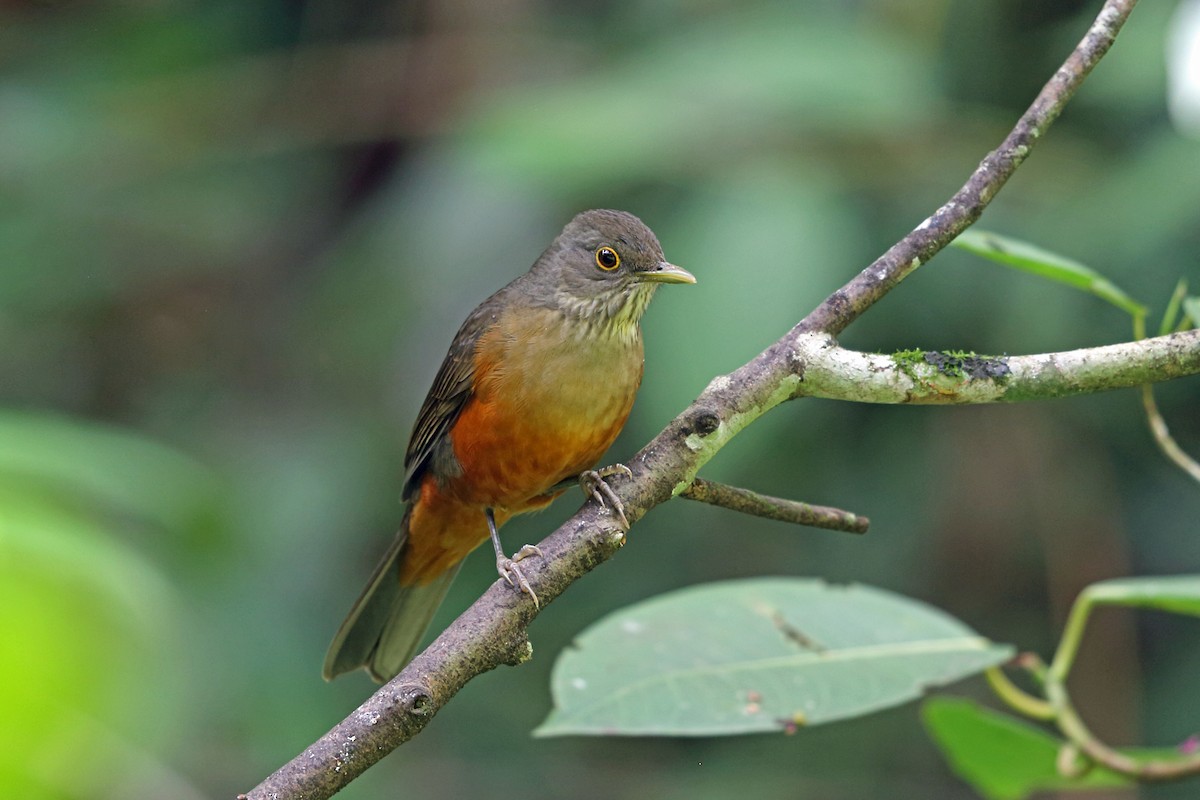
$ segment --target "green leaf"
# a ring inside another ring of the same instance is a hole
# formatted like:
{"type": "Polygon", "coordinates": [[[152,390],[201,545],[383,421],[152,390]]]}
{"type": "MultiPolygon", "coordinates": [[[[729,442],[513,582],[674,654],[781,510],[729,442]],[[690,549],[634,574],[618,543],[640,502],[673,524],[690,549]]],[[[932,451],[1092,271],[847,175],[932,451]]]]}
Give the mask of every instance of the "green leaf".
{"type": "Polygon", "coordinates": [[[1200,326],[1200,297],[1189,296],[1182,301],[1182,305],[1184,310],[1191,322],[1193,327],[1200,326]]]}
{"type": "Polygon", "coordinates": [[[1187,284],[1186,279],[1181,278],[1177,283],[1176,287],[1171,296],[1165,309],[1158,334],[1160,336],[1169,334],[1176,327],[1182,302],[1187,296],[1187,284]]]}
{"type": "Polygon", "coordinates": [[[1017,268],[1090,293],[1136,317],[1145,314],[1145,307],[1134,300],[1114,284],[1094,270],[1076,261],[1047,251],[1030,244],[989,232],[971,229],[959,235],[953,244],[961,248],[998,263],[1017,268]]]}
{"type": "Polygon", "coordinates": [[[1155,609],[1180,614],[1200,616],[1200,575],[1183,575],[1179,576],[1124,578],[1104,581],[1090,585],[1083,593],[1090,604],[1121,605],[1155,609]]]}
{"type": "Polygon", "coordinates": [[[1127,787],[1133,782],[1116,773],[1094,766],[1080,777],[1070,778],[1059,775],[1057,761],[1063,741],[1032,725],[961,698],[935,697],[925,701],[922,706],[922,717],[928,732],[955,773],[988,800],[1020,800],[1037,791],[1127,787]]]}
{"type": "Polygon", "coordinates": [[[557,659],[552,678],[554,709],[535,735],[723,735],[787,730],[862,715],[915,699],[927,688],[961,679],[1010,658],[1012,648],[987,641],[942,611],[891,593],[862,585],[830,586],[819,580],[763,578],[713,584],[682,590],[618,611],[589,628],[557,659]]]}

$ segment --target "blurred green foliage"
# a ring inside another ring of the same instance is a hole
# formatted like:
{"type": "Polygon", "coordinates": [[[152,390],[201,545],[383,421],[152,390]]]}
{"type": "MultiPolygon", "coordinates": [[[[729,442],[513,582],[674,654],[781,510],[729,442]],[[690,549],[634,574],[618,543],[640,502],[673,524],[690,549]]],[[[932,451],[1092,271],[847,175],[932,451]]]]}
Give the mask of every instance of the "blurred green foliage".
{"type": "MultiPolygon", "coordinates": [[[[0,522],[3,532],[0,795],[39,798],[230,796],[249,787],[351,710],[372,687],[360,677],[325,686],[318,676],[324,647],[396,523],[403,447],[414,415],[457,324],[481,298],[526,268],[571,214],[585,207],[626,207],[656,229],[670,258],[698,275],[698,287],[659,298],[648,316],[646,385],[612,459],[628,456],[716,376],[745,362],[944,200],[1003,134],[1082,33],[1099,3],[992,0],[673,2],[383,2],[48,3],[17,0],[0,5],[0,408],[0,522]]],[[[914,409],[803,402],[773,411],[720,454],[705,475],[769,493],[842,506],[872,516],[873,533],[862,539],[802,530],[676,502],[640,522],[622,556],[582,582],[533,625],[534,662],[475,680],[423,735],[361,778],[344,796],[522,797],[961,797],[964,790],[920,735],[912,708],[790,736],[688,741],[536,741],[524,737],[548,711],[551,658],[586,624],[629,602],[706,580],[777,573],[867,582],[944,606],[990,639],[1048,648],[1076,591],[1096,578],[1198,570],[1198,492],[1153,449],[1134,392],[1011,408],[914,409]]],[[[1160,309],[1181,276],[1197,277],[1200,144],[1171,130],[1163,109],[1162,47],[1172,3],[1142,3],[1111,53],[985,217],[987,228],[1080,260],[1160,309]]],[[[1084,296],[950,252],[929,263],[842,337],[852,348],[1042,352],[1124,339],[1124,315],[1084,296]]],[[[1182,626],[1106,612],[1089,632],[1073,692],[1097,733],[1112,741],[1176,742],[1193,731],[1200,642],[1182,626]]],[[[1186,449],[1200,450],[1199,388],[1194,378],[1161,388],[1160,407],[1186,449]]],[[[438,621],[445,623],[495,577],[487,557],[468,562],[438,621]]],[[[534,541],[576,506],[572,498],[506,529],[508,542],[534,541]]]]}
{"type": "Polygon", "coordinates": [[[157,546],[136,547],[127,539],[186,533],[203,526],[215,494],[211,475],[170,450],[127,434],[33,414],[4,413],[0,415],[0,631],[0,700],[5,724],[0,727],[0,788],[9,797],[89,796],[95,787],[121,786],[125,759],[110,755],[126,748],[118,731],[125,726],[153,736],[171,724],[181,697],[174,679],[176,596],[160,567],[147,557],[157,546]],[[152,684],[159,714],[143,717],[137,702],[152,684]]]}

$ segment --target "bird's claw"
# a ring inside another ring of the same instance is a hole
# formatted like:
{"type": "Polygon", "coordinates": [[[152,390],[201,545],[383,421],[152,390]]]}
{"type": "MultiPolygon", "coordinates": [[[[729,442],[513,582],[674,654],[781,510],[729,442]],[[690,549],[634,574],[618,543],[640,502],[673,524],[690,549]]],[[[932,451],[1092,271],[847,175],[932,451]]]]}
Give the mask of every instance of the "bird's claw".
{"type": "Polygon", "coordinates": [[[623,503],[604,479],[619,474],[629,478],[633,477],[632,471],[625,465],[618,463],[595,470],[587,470],[580,474],[579,482],[584,492],[603,506],[608,506],[617,517],[623,530],[628,531],[630,526],[625,514],[623,503]]]}
{"type": "Polygon", "coordinates": [[[499,575],[511,586],[530,596],[535,605],[535,609],[540,609],[540,601],[529,582],[516,563],[531,556],[542,556],[542,551],[534,545],[526,544],[510,558],[504,557],[498,558],[496,564],[499,575]]]}

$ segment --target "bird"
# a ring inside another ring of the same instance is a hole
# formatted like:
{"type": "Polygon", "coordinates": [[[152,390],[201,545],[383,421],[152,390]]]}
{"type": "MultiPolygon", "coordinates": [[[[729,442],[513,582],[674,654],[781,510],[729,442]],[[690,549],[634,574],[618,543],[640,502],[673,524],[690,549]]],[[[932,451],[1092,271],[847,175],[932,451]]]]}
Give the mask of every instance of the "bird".
{"type": "Polygon", "coordinates": [[[528,544],[508,559],[498,538],[498,528],[515,515],[544,508],[578,479],[585,492],[611,507],[627,528],[621,503],[603,479],[629,470],[620,464],[600,470],[592,469],[614,441],[629,416],[643,373],[643,345],[640,321],[659,284],[694,284],[693,274],[666,261],[658,238],[638,217],[624,211],[597,209],[578,213],[527,271],[483,301],[462,323],[418,413],[406,452],[402,500],[408,503],[398,531],[330,645],[322,671],[326,680],[362,667],[378,683],[389,681],[409,662],[466,556],[490,537],[501,578],[539,603],[518,562],[542,553],[528,544]]]}

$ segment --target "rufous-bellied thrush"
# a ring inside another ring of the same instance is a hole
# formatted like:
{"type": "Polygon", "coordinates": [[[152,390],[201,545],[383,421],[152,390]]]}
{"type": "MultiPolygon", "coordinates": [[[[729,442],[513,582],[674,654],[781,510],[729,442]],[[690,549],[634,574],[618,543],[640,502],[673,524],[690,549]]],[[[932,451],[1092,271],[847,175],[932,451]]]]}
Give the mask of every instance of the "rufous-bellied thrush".
{"type": "Polygon", "coordinates": [[[580,476],[586,491],[609,501],[623,521],[623,509],[592,468],[616,438],[629,414],[643,374],[643,347],[639,322],[659,283],[695,283],[693,275],[665,261],[658,239],[637,217],[621,211],[593,210],[578,214],[526,272],[480,304],[462,324],[420,410],[406,453],[402,499],[410,501],[398,533],[330,645],[323,671],[326,679],[363,666],[376,681],[389,680],[407,664],[467,554],[491,536],[501,577],[537,599],[516,562],[541,552],[528,544],[511,559],[504,556],[496,531],[510,516],[545,507],[564,490],[564,480],[580,476]]]}

